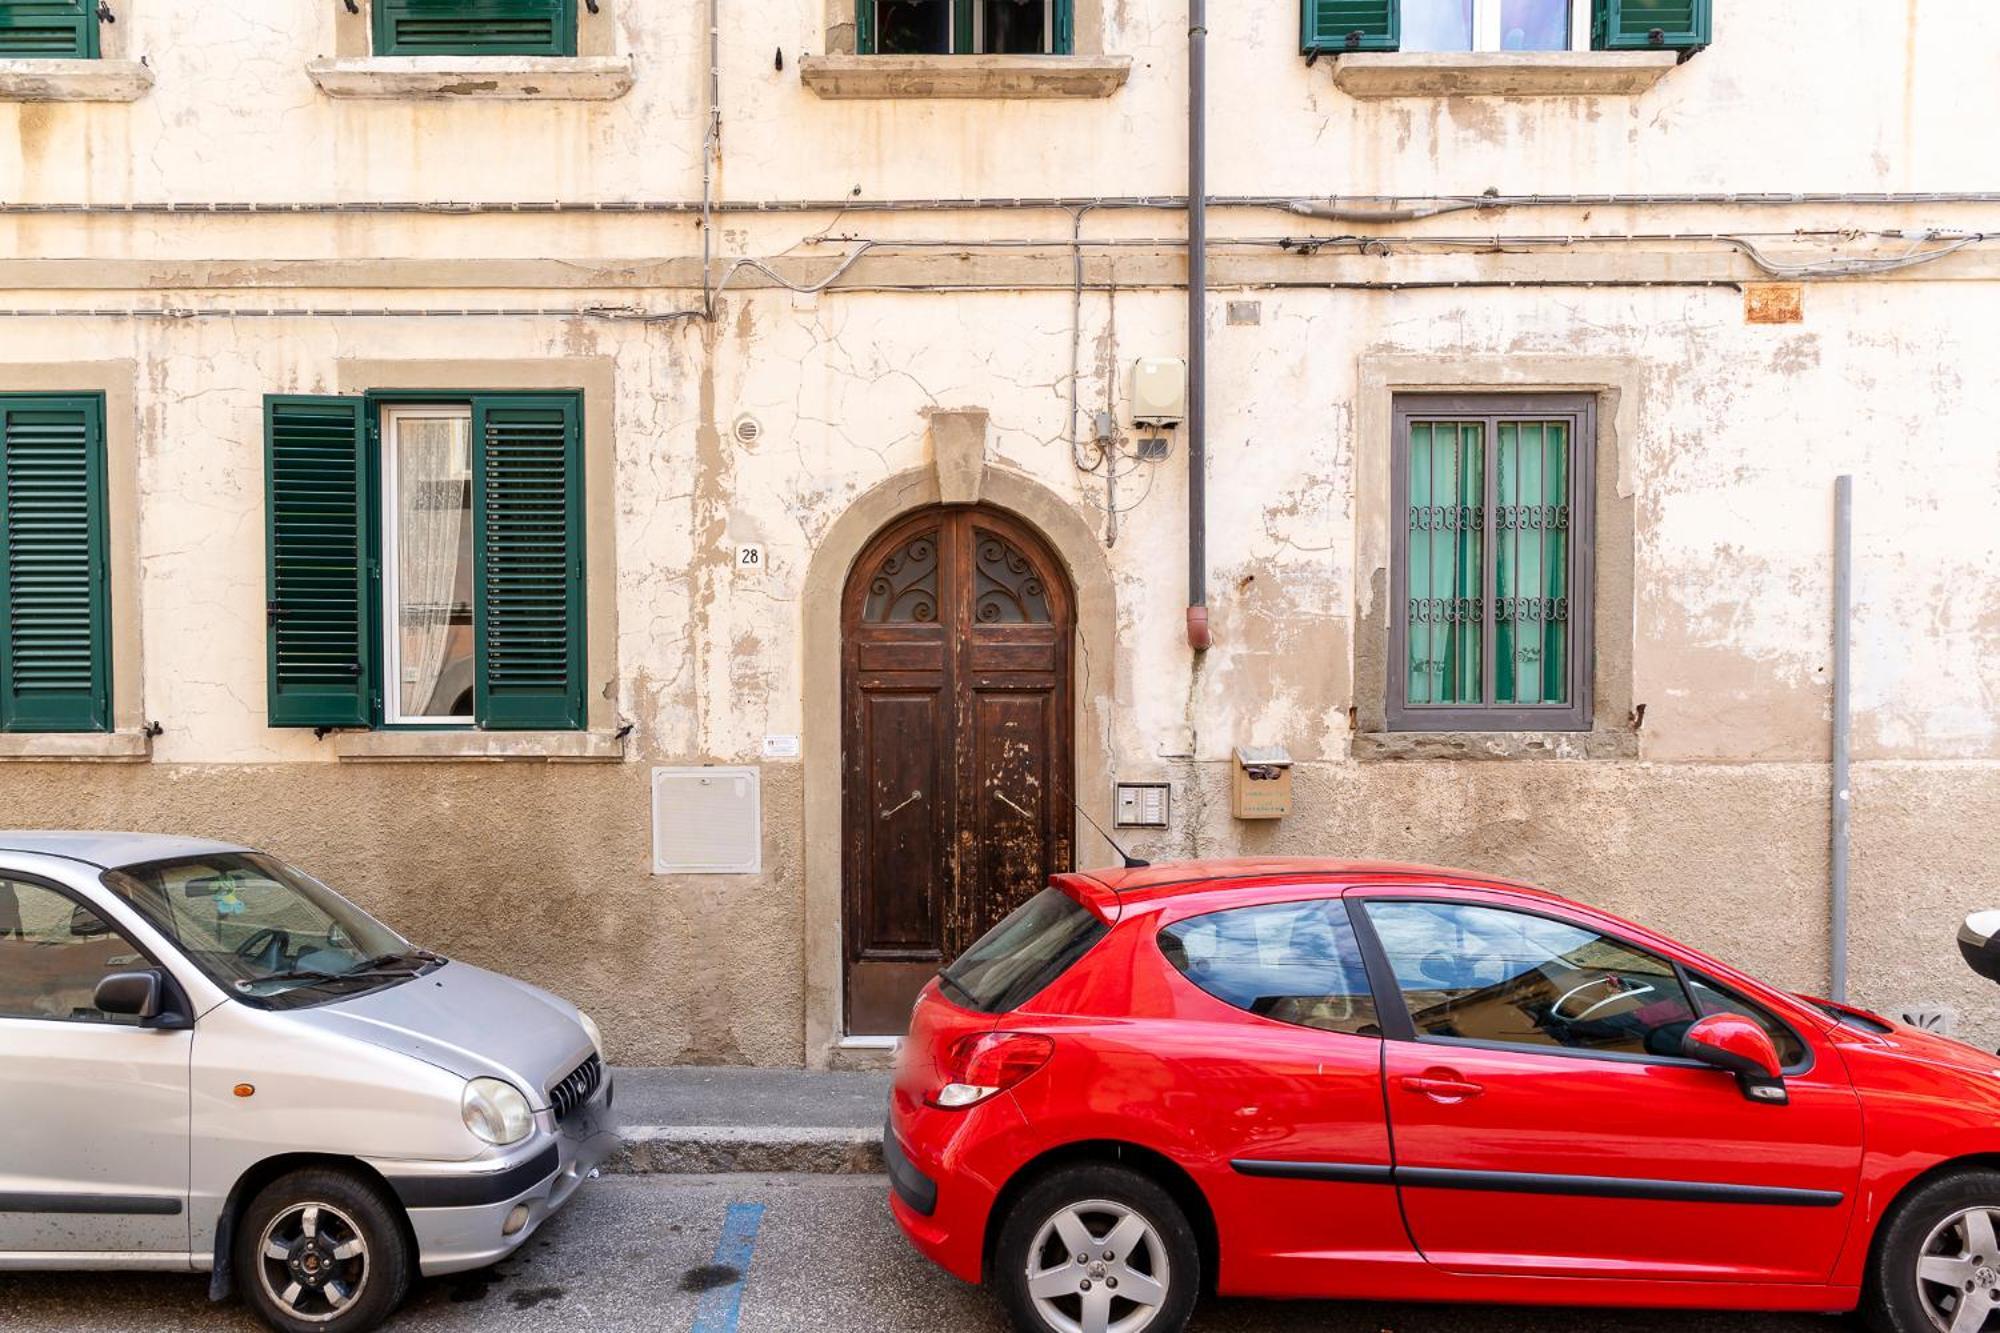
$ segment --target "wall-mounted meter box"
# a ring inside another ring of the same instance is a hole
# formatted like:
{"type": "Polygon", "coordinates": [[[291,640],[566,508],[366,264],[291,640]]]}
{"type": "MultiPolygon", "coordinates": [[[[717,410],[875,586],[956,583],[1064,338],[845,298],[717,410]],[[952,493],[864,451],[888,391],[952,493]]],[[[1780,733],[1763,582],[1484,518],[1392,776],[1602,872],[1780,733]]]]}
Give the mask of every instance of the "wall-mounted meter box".
{"type": "Polygon", "coordinates": [[[1232,789],[1232,813],[1235,818],[1245,820],[1280,819],[1290,814],[1292,805],[1292,757],[1284,746],[1236,747],[1232,789]]]}
{"type": "Polygon", "coordinates": [[[1141,358],[1134,365],[1130,402],[1132,422],[1137,426],[1165,427],[1178,426],[1185,420],[1187,410],[1188,372],[1185,360],[1178,358],[1141,358]]]}

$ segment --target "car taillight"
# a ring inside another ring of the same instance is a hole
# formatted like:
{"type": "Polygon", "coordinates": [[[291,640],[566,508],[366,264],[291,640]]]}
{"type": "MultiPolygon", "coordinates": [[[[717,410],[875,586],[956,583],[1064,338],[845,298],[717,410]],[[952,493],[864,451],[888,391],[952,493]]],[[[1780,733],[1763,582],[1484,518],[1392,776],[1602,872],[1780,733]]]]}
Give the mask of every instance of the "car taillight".
{"type": "Polygon", "coordinates": [[[945,1109],[966,1109],[1018,1084],[1046,1064],[1055,1051],[1053,1039],[1035,1034],[995,1032],[964,1037],[953,1046],[944,1069],[948,1082],[925,1099],[930,1106],[945,1109]]]}

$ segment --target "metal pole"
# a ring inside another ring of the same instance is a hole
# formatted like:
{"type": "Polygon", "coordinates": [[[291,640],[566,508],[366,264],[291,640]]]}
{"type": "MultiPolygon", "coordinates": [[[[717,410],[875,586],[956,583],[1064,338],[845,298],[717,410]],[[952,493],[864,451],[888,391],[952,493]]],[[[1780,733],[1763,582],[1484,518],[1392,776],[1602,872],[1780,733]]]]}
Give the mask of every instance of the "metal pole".
{"type": "Polygon", "coordinates": [[[1205,0],[1189,0],[1188,247],[1188,542],[1189,570],[1188,641],[1196,653],[1206,650],[1211,643],[1206,600],[1205,472],[1206,466],[1205,408],[1206,372],[1206,36],[1205,0]]]}
{"type": "Polygon", "coordinates": [[[715,314],[716,298],[712,277],[714,195],[715,168],[719,155],[722,129],[719,0],[707,0],[707,45],[708,57],[709,123],[704,140],[702,198],[703,286],[703,309],[706,317],[712,320],[715,314]]]}
{"type": "Polygon", "coordinates": [[[1853,479],[1850,474],[1836,478],[1835,509],[1834,630],[1831,876],[1831,998],[1844,1003],[1848,997],[1849,852],[1851,815],[1850,766],[1851,717],[1850,700],[1853,479]]]}

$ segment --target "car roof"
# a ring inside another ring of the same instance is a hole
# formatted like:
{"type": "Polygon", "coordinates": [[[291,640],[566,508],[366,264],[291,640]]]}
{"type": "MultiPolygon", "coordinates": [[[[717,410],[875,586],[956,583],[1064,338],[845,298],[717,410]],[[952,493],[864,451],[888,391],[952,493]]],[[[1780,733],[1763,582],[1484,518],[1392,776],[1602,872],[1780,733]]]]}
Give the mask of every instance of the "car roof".
{"type": "Polygon", "coordinates": [[[1115,895],[1120,904],[1128,906],[1194,894],[1296,880],[1329,881],[1341,884],[1419,881],[1446,886],[1495,889],[1555,901],[1568,901],[1560,895],[1519,881],[1458,869],[1415,863],[1330,858],[1254,857],[1166,862],[1149,866],[1078,871],[1068,878],[1082,888],[1115,895]]]}
{"type": "Polygon", "coordinates": [[[87,830],[0,830],[0,853],[13,852],[60,857],[109,869],[173,858],[252,850],[239,844],[142,832],[87,830]]]}

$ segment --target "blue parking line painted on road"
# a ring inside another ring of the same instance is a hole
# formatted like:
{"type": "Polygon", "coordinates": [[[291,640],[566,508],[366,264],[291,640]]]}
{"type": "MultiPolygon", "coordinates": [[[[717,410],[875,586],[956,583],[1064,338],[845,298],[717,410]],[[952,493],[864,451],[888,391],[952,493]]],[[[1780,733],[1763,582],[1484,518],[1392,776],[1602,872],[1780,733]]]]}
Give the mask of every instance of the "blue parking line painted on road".
{"type": "Polygon", "coordinates": [[[703,1292],[691,1333],[737,1333],[742,1295],[747,1280],[765,1205],[757,1203],[736,1203],[729,1206],[714,1254],[713,1263],[717,1269],[733,1269],[736,1275],[733,1280],[703,1292]]]}

